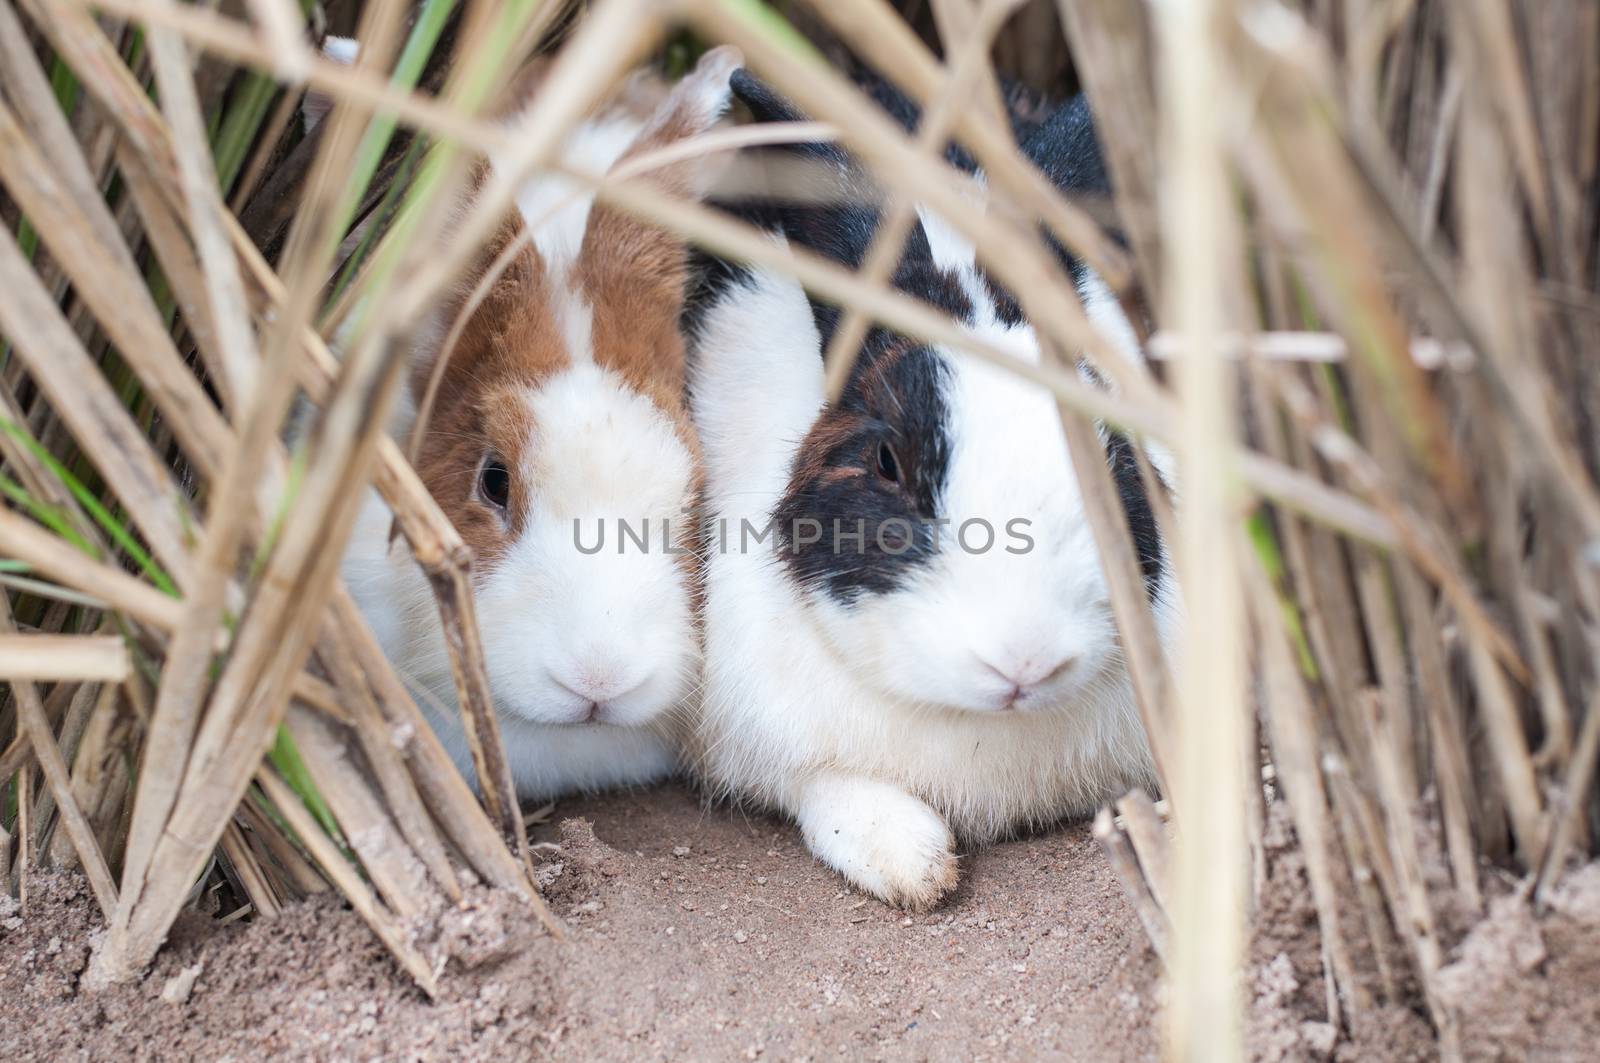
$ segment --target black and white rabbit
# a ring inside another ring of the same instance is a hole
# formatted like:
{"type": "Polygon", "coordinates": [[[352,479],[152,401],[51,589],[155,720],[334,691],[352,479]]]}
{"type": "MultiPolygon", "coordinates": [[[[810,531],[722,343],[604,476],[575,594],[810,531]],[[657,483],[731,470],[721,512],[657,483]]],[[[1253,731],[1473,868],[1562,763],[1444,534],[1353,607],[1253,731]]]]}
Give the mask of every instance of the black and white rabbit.
{"type": "MultiPolygon", "coordinates": [[[[1129,788],[1152,783],[1152,765],[1054,399],[1046,390],[996,366],[874,326],[837,404],[824,403],[822,356],[840,316],[837,308],[809,300],[797,281],[717,262],[685,318],[691,344],[691,406],[706,461],[706,665],[691,761],[712,789],[794,815],[812,852],[859,887],[892,903],[924,909],[957,882],[956,848],[1083,813],[1129,788]]],[[[1013,301],[978,267],[969,241],[922,210],[893,281],[1024,363],[1040,359],[1038,340],[1013,301]]],[[[766,200],[740,211],[774,228],[774,237],[859,268],[880,218],[877,207],[847,198],[869,184],[854,162],[831,143],[773,150],[809,160],[835,176],[842,196],[827,205],[766,200]]],[[[1029,157],[1065,190],[1102,192],[1105,183],[1087,105],[1067,103],[1031,130],[1024,145],[1029,157]]],[[[1176,630],[1179,596],[1127,443],[1103,432],[1163,636],[1176,630]]],[[[1079,298],[1129,357],[1139,357],[1133,333],[1116,300],[1090,270],[1073,264],[1079,298]]],[[[738,72],[732,87],[760,122],[803,117],[748,73],[738,72]]]]}

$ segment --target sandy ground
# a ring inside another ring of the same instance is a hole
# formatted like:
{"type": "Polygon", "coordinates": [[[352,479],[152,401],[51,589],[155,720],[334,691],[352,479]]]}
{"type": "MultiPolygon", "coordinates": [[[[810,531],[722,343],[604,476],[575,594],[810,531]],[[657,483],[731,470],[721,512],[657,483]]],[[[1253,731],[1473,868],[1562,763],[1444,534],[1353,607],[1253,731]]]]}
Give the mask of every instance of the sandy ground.
{"type": "MultiPolygon", "coordinates": [[[[666,788],[563,803],[536,837],[561,846],[549,897],[571,932],[561,944],[544,937],[524,911],[482,891],[428,927],[421,940],[451,962],[440,1000],[431,1003],[406,980],[362,923],[332,897],[297,906],[275,920],[223,927],[200,915],[186,916],[145,981],[91,995],[77,988],[98,917],[81,878],[59,874],[35,878],[27,918],[0,899],[0,1063],[39,1059],[347,1059],[351,1060],[668,1059],[1148,1059],[1156,1057],[1157,962],[1086,826],[1072,826],[970,855],[958,894],[934,913],[911,918],[852,891],[807,855],[793,826],[723,808],[707,810],[684,788],[666,788]]],[[[1467,1059],[1584,1059],[1600,1032],[1600,865],[1571,876],[1539,921],[1505,899],[1452,953],[1443,983],[1462,1020],[1467,1059]]],[[[1341,1042],[1324,1023],[1314,919],[1291,851],[1284,848],[1265,893],[1250,965],[1252,1057],[1257,1060],[1435,1059],[1437,1051],[1423,1016],[1397,1007],[1370,1014],[1341,1042]]]]}
{"type": "Polygon", "coordinates": [[[432,1005],[408,984],[359,920],[333,901],[304,904],[276,920],[218,929],[199,916],[184,920],[145,983],[92,995],[77,990],[96,913],[81,880],[63,875],[37,881],[27,920],[0,916],[0,1059],[176,1058],[507,1059],[558,1052],[571,1059],[960,1059],[1061,1057],[1114,1061],[1153,1057],[1156,962],[1110,871],[1083,825],[1000,846],[967,859],[958,895],[936,912],[912,918],[856,893],[809,857],[791,825],[722,808],[706,811],[686,789],[668,788],[561,803],[541,839],[565,842],[551,900],[572,932],[559,946],[492,907],[458,914],[456,951],[479,963],[447,974],[445,996],[432,1005]],[[181,1003],[161,999],[181,994],[175,975],[201,967],[181,1003]]]}

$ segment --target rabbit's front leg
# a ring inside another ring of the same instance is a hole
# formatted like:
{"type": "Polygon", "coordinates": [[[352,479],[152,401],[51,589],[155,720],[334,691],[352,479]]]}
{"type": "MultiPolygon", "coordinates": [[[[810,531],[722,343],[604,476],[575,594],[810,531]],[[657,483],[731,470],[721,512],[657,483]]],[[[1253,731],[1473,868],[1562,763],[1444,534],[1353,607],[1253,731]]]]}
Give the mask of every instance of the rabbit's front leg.
{"type": "Polygon", "coordinates": [[[957,884],[958,870],[952,833],[943,818],[925,803],[898,787],[859,776],[824,772],[799,785],[793,810],[809,848],[818,858],[845,876],[854,885],[892,904],[914,910],[928,910],[957,884]]]}

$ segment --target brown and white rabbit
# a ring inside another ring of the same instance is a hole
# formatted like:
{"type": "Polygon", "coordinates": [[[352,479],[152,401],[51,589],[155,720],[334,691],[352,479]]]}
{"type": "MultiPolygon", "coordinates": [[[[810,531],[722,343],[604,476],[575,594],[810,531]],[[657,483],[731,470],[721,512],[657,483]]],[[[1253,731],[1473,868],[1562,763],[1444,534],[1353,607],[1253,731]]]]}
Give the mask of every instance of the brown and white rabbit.
{"type": "MultiPolygon", "coordinates": [[[[689,542],[700,480],[699,453],[684,399],[684,350],[678,327],[687,273],[687,251],[677,238],[601,204],[573,180],[551,174],[530,181],[480,265],[417,345],[408,406],[395,430],[404,439],[454,319],[462,316],[416,456],[418,474],[475,553],[474,590],[490,682],[515,783],[525,798],[637,783],[667,774],[677,765],[673,715],[696,684],[700,662],[692,557],[666,549],[665,536],[689,542]],[[593,549],[595,537],[625,521],[648,532],[648,547],[593,549]],[[496,257],[510,263],[498,277],[480,285],[496,257]]],[[[402,540],[390,541],[390,517],[374,495],[365,506],[341,570],[389,656],[409,681],[459,766],[471,778],[470,758],[455,708],[454,686],[432,595],[402,540]]],[[[711,50],[645,117],[613,105],[576,128],[563,148],[566,165],[595,173],[711,128],[726,111],[737,51],[711,50]]],[[[648,177],[681,193],[699,194],[709,175],[698,159],[657,169],[648,177]]]]}
{"type": "MultiPolygon", "coordinates": [[[[874,326],[837,404],[824,403],[822,356],[840,314],[776,272],[715,262],[690,312],[692,405],[706,459],[706,661],[693,764],[717,791],[794,815],[812,852],[865,891],[912,908],[928,907],[955,886],[957,842],[979,843],[1079,814],[1152,778],[1152,766],[1116,634],[1106,587],[1053,397],[1044,388],[987,363],[874,326]]],[[[939,308],[1021,362],[1038,363],[1040,344],[1016,303],[976,264],[971,244],[933,214],[922,210],[894,277],[896,287],[939,308]]],[[[830,203],[766,200],[738,207],[783,240],[859,269],[879,223],[879,209],[858,196],[869,184],[851,159],[830,143],[779,149],[834,177],[840,194],[830,203]]],[[[1105,191],[1088,108],[1078,100],[1024,133],[1028,157],[1066,189],[1105,191]]],[[[1162,632],[1171,634],[1181,606],[1128,442],[1102,431],[1162,632]]],[[[1072,263],[1079,298],[1132,358],[1138,347],[1116,301],[1090,270],[1072,263]]],[[[742,71],[732,85],[759,121],[804,117],[742,71]]]]}

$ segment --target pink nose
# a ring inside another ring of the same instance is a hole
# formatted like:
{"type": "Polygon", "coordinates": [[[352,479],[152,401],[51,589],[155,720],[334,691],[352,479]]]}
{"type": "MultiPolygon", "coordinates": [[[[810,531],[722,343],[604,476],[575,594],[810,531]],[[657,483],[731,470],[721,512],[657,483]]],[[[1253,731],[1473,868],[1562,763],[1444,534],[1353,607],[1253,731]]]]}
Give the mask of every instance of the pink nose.
{"type": "Polygon", "coordinates": [[[1059,654],[1038,653],[1016,658],[1008,658],[1005,665],[997,665],[985,658],[979,657],[983,664],[1013,687],[1010,701],[1015,701],[1029,691],[1053,680],[1069,671],[1076,665],[1078,658],[1076,654],[1070,653],[1059,654]]]}
{"type": "Polygon", "coordinates": [[[553,677],[560,686],[580,698],[600,705],[620,698],[644,685],[649,675],[638,675],[618,672],[608,672],[580,670],[575,674],[568,675],[557,673],[553,677]]]}

